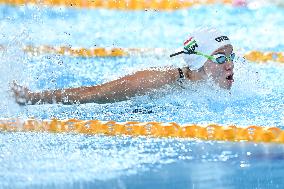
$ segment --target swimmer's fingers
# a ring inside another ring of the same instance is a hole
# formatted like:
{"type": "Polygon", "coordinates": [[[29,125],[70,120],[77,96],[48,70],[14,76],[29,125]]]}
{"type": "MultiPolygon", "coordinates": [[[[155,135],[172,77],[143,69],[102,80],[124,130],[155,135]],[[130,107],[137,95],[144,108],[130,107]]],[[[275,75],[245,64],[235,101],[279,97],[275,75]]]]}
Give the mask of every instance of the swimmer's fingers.
{"type": "Polygon", "coordinates": [[[20,96],[21,91],[23,91],[23,87],[16,83],[16,81],[14,81],[10,84],[10,88],[14,96],[16,97],[20,96]]]}
{"type": "Polygon", "coordinates": [[[14,79],[12,83],[10,83],[10,87],[12,91],[17,91],[23,86],[20,86],[14,79]]]}

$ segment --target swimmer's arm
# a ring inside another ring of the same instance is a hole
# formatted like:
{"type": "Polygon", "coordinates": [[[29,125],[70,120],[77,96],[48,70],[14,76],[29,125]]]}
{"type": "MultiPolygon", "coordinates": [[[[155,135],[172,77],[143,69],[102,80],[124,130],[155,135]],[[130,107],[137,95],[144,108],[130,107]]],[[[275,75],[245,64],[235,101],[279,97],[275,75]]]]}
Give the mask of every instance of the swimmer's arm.
{"type": "Polygon", "coordinates": [[[24,104],[51,103],[55,103],[72,104],[77,102],[80,103],[88,103],[92,102],[99,103],[108,103],[126,100],[132,97],[137,95],[141,95],[145,94],[151,90],[160,88],[165,85],[175,83],[179,78],[179,72],[177,68],[170,68],[166,70],[149,70],[139,71],[131,75],[126,76],[116,80],[108,82],[104,84],[95,86],[74,88],[63,89],[42,91],[43,92],[32,92],[27,89],[22,87],[21,91],[25,90],[24,96],[20,94],[19,89],[14,88],[21,87],[16,84],[11,88],[14,92],[16,98],[16,102],[23,105],[24,104]],[[20,97],[25,99],[21,101],[20,97]]]}

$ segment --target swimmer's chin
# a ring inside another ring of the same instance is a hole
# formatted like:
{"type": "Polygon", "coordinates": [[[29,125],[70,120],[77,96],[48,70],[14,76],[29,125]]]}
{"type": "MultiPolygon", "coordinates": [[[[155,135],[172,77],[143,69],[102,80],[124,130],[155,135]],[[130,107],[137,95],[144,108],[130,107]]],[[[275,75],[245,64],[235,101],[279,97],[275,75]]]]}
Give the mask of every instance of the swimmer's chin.
{"type": "Polygon", "coordinates": [[[232,88],[234,81],[234,80],[229,81],[227,80],[221,83],[219,83],[219,87],[223,89],[230,90],[232,88]]]}
{"type": "Polygon", "coordinates": [[[229,90],[232,88],[233,83],[223,86],[219,86],[224,89],[229,90]]]}

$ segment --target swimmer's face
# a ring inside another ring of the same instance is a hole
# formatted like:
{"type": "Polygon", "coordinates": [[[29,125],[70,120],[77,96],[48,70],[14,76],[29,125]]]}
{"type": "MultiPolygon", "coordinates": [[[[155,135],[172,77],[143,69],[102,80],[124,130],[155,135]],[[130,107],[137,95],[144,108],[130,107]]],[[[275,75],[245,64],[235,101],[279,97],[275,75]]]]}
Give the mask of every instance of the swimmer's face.
{"type": "MultiPolygon", "coordinates": [[[[227,60],[225,63],[221,64],[215,63],[212,61],[208,59],[205,63],[204,66],[204,70],[207,76],[212,77],[212,78],[216,84],[217,84],[221,87],[226,89],[230,89],[234,81],[233,77],[234,73],[233,74],[234,65],[233,61],[227,59],[227,60]]],[[[230,57],[230,56],[233,51],[233,46],[231,45],[226,45],[222,47],[221,47],[213,52],[212,55],[221,54],[226,55],[224,56],[230,57]]]]}

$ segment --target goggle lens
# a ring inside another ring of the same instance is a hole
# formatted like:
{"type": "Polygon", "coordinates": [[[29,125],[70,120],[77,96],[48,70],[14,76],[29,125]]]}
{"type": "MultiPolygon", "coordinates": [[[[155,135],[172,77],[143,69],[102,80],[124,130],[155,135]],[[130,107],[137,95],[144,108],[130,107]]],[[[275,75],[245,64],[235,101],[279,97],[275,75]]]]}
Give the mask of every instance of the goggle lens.
{"type": "Polygon", "coordinates": [[[232,53],[230,56],[231,61],[233,61],[235,58],[235,53],[232,53]]]}
{"type": "Polygon", "coordinates": [[[215,54],[213,57],[215,58],[216,62],[216,63],[221,64],[225,63],[227,60],[233,61],[235,57],[235,53],[233,53],[228,57],[227,57],[224,55],[219,56],[221,55],[217,55],[217,58],[215,54]]]}
{"type": "Polygon", "coordinates": [[[225,56],[221,56],[217,58],[216,59],[217,63],[222,64],[226,62],[226,57],[225,56]]]}

